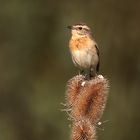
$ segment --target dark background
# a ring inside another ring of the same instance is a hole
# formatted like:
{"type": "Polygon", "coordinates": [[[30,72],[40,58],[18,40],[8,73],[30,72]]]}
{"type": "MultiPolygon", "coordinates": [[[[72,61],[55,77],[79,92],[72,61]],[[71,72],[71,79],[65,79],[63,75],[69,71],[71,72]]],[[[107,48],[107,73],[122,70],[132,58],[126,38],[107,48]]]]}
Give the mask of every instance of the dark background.
{"type": "Polygon", "coordinates": [[[68,122],[66,112],[61,112],[60,109],[65,108],[59,103],[64,102],[66,82],[79,72],[73,65],[68,48],[68,41],[70,37],[70,33],[67,29],[66,26],[74,23],[83,22],[87,23],[92,29],[94,35],[99,47],[101,56],[101,62],[100,73],[109,79],[110,83],[110,93],[106,109],[102,119],[103,125],[99,126],[98,131],[99,140],[136,140],[140,139],[140,54],[140,0],[64,0],[58,1],[54,0],[1,0],[0,3],[0,140],[68,140],[70,133],[69,120],[68,122]]]}

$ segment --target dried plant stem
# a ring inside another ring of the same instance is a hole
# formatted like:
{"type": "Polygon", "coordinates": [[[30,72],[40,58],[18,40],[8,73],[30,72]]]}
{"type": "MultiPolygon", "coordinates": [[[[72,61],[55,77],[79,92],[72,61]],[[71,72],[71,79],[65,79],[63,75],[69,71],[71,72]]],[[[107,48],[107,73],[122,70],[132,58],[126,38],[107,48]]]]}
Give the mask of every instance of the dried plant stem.
{"type": "Polygon", "coordinates": [[[102,76],[97,76],[93,79],[89,80],[85,80],[85,77],[81,75],[78,75],[69,80],[67,87],[66,96],[66,101],[67,109],[71,111],[70,112],[69,116],[73,122],[71,137],[71,140],[96,140],[96,125],[100,119],[103,113],[106,103],[108,91],[108,81],[102,76]]]}

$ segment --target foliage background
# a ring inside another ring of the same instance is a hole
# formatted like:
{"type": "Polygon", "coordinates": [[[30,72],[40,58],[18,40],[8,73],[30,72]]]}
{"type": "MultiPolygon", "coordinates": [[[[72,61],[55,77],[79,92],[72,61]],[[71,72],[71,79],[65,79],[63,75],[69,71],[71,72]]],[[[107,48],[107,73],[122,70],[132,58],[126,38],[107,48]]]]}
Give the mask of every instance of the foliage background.
{"type": "Polygon", "coordinates": [[[99,46],[101,54],[101,62],[100,73],[106,76],[110,81],[111,87],[107,107],[102,121],[110,120],[98,128],[99,140],[125,140],[140,139],[140,113],[139,109],[140,105],[140,51],[140,20],[139,16],[140,12],[140,0],[101,0],[70,0],[72,1],[64,0],[59,1],[53,0],[3,0],[5,1],[0,0],[0,140],[42,140],[46,139],[51,140],[63,140],[69,139],[70,128],[69,125],[70,123],[67,119],[66,113],[59,111],[64,107],[59,104],[64,101],[65,86],[68,79],[77,74],[77,69],[73,67],[68,48],[68,41],[70,37],[70,33],[66,28],[66,26],[80,21],[87,23],[92,29],[99,46]],[[101,131],[103,127],[105,131],[101,131]]]}

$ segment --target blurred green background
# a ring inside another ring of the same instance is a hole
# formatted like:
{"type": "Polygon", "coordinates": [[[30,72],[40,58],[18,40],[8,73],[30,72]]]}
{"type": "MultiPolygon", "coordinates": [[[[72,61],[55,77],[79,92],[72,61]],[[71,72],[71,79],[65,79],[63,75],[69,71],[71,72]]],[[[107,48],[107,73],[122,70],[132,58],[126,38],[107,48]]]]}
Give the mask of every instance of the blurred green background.
{"type": "Polygon", "coordinates": [[[140,56],[140,0],[101,0],[63,0],[59,1],[53,0],[0,0],[0,140],[68,140],[70,133],[69,120],[68,122],[66,112],[61,112],[60,109],[65,108],[60,103],[65,101],[65,87],[68,80],[78,73],[78,70],[73,66],[68,47],[68,41],[70,37],[70,33],[67,29],[66,26],[74,23],[83,22],[87,23],[92,29],[94,35],[99,47],[101,56],[101,62],[100,73],[107,77],[110,82],[110,93],[107,105],[102,121],[109,121],[98,127],[98,132],[99,140],[131,140],[140,139],[140,56]]]}

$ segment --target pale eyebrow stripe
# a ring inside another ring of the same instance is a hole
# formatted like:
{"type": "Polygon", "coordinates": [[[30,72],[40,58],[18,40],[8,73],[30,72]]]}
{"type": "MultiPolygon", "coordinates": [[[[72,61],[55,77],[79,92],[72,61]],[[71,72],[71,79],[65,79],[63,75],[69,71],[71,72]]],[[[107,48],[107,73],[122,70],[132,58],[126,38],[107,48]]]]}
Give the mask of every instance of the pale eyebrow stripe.
{"type": "Polygon", "coordinates": [[[80,25],[76,25],[75,27],[77,28],[81,27],[85,29],[89,30],[91,29],[87,26],[83,25],[84,26],[80,25]]]}

